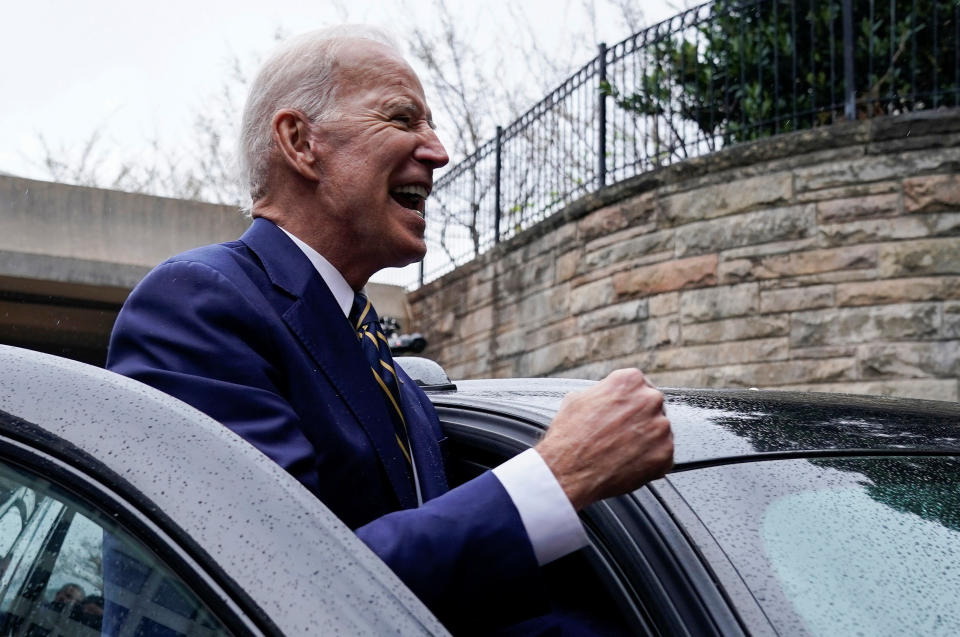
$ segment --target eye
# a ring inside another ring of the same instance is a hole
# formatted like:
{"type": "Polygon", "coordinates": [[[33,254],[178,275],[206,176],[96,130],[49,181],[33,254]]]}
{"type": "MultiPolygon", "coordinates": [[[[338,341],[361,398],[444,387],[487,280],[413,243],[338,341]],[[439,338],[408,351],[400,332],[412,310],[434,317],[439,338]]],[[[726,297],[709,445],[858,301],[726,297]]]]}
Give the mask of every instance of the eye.
{"type": "Polygon", "coordinates": [[[413,121],[413,117],[408,114],[396,114],[391,117],[391,121],[397,122],[401,123],[405,125],[409,125],[413,121]]]}

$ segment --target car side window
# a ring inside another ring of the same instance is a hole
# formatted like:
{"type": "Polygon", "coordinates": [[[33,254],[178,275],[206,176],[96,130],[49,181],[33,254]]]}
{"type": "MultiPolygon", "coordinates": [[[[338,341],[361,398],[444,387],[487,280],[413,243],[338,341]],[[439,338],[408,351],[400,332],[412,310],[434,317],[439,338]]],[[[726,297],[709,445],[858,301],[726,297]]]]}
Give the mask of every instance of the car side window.
{"type": "Polygon", "coordinates": [[[46,637],[134,636],[225,635],[229,633],[203,603],[148,549],[93,508],[73,498],[45,480],[0,463],[0,523],[0,635],[46,637]]]}

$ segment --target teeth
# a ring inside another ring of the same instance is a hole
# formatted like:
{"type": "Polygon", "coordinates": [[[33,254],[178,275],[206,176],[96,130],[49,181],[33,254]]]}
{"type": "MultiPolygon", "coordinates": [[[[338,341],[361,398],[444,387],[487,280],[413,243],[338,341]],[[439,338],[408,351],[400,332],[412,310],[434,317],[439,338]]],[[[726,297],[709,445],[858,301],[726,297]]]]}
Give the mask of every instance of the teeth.
{"type": "Polygon", "coordinates": [[[406,185],[393,189],[393,192],[399,194],[411,194],[425,199],[429,196],[429,192],[426,187],[419,185],[406,185]]]}

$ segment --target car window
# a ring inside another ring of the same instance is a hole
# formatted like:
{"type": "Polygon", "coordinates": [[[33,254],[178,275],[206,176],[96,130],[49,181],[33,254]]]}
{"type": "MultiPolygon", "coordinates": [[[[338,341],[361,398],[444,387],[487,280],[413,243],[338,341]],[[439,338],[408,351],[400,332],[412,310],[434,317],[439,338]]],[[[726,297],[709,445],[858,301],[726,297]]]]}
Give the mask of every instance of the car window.
{"type": "Polygon", "coordinates": [[[0,492],[6,496],[0,507],[0,634],[29,637],[122,635],[153,636],[199,635],[209,636],[230,634],[196,597],[169,569],[141,544],[89,506],[79,502],[45,480],[21,470],[0,464],[0,492]]]}
{"type": "Polygon", "coordinates": [[[955,458],[874,458],[765,461],[716,467],[674,474],[669,479],[711,533],[780,634],[839,635],[960,635],[960,497],[960,462],[955,458]]]}

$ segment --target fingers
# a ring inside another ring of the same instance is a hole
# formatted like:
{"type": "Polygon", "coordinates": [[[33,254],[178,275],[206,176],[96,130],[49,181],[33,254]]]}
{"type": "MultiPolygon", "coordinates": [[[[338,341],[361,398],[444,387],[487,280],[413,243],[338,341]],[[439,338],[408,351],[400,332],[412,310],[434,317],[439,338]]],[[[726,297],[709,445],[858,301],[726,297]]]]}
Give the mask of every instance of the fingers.
{"type": "Polygon", "coordinates": [[[672,466],[673,446],[670,424],[664,412],[664,395],[649,383],[639,369],[616,370],[589,389],[564,399],[551,427],[537,448],[576,508],[602,498],[627,492],[637,488],[647,481],[660,477],[672,466]]]}

